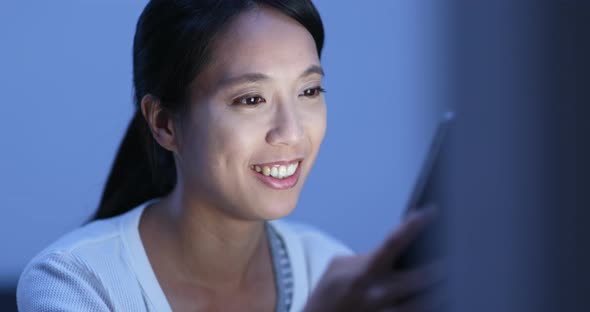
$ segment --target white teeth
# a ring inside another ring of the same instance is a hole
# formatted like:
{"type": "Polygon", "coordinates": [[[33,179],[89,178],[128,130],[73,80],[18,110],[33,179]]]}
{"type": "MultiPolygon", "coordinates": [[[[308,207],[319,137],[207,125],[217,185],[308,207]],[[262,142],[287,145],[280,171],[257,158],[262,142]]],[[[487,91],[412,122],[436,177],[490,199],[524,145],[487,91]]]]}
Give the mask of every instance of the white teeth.
{"type": "Polygon", "coordinates": [[[262,166],[264,167],[257,166],[259,165],[254,166],[254,170],[266,176],[271,176],[278,179],[283,179],[292,176],[296,171],[298,167],[298,163],[294,163],[287,166],[283,165],[278,166],[274,167],[262,166]]]}
{"type": "Polygon", "coordinates": [[[289,176],[294,174],[298,166],[298,163],[294,163],[296,164],[292,164],[288,166],[287,171],[287,175],[289,175],[289,176]]]}
{"type": "Polygon", "coordinates": [[[280,167],[279,165],[278,174],[278,178],[282,179],[283,178],[287,176],[287,167],[286,167],[282,165],[280,167]]]}

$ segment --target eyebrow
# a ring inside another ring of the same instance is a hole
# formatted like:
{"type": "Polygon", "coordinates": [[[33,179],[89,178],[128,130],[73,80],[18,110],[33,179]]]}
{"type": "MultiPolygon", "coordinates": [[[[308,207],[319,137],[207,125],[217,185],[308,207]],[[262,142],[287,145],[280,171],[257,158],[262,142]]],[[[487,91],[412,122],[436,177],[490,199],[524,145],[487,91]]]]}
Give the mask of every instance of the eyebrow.
{"type": "MultiPolygon", "coordinates": [[[[256,83],[272,79],[271,77],[265,74],[261,73],[248,73],[237,76],[225,78],[221,80],[218,84],[218,88],[224,88],[232,85],[256,83]]],[[[315,74],[321,75],[322,77],[326,75],[325,74],[321,66],[317,65],[310,65],[299,77],[299,79],[315,74]]]]}

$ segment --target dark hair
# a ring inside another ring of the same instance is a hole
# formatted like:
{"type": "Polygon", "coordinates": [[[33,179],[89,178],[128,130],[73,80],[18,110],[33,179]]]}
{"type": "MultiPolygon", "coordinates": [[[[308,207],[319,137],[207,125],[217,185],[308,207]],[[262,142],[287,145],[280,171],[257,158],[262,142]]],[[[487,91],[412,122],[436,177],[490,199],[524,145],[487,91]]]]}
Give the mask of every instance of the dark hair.
{"type": "Polygon", "coordinates": [[[133,46],[133,79],[135,94],[135,112],[120,146],[104,189],[98,209],[93,219],[102,219],[119,215],[148,200],[166,195],[171,192],[176,182],[176,169],[172,153],[159,145],[152,136],[147,123],[140,110],[140,104],[143,97],[149,94],[158,98],[164,108],[174,113],[181,112],[185,107],[190,84],[210,60],[211,54],[211,44],[232,18],[259,5],[274,9],[294,19],[308,30],[314,39],[319,57],[323,48],[324,34],[323,26],[318,12],[310,0],[151,0],[144,9],[138,21],[133,46]]]}

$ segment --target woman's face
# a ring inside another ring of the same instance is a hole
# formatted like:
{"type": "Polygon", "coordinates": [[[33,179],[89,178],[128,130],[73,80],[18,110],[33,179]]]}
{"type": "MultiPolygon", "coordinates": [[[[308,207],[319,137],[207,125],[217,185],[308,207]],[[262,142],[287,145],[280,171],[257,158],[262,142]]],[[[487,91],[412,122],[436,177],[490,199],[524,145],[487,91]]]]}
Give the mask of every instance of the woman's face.
{"type": "Polygon", "coordinates": [[[191,199],[222,210],[233,217],[250,220],[273,219],[282,217],[290,213],[295,207],[304,182],[313,164],[324,135],[326,126],[326,106],[321,89],[322,73],[315,43],[310,33],[295,21],[271,9],[261,8],[239,15],[218,38],[214,44],[212,62],[193,82],[190,108],[182,123],[177,153],[180,179],[187,196],[191,199]]]}

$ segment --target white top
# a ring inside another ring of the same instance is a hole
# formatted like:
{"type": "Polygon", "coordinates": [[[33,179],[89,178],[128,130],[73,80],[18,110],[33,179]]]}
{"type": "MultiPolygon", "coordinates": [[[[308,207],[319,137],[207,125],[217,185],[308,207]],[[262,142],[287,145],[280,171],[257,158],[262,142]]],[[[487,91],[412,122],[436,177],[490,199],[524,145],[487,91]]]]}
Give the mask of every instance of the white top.
{"type": "MultiPolygon", "coordinates": [[[[24,270],[19,280],[17,291],[17,301],[19,312],[37,311],[153,311],[172,312],[171,308],[155,276],[140,238],[138,227],[140,216],[149,201],[124,214],[110,219],[94,221],[66,235],[34,257],[24,270]]],[[[293,273],[293,294],[290,312],[301,311],[309,295],[330,262],[335,256],[352,254],[351,250],[336,240],[311,227],[282,220],[276,220],[268,222],[284,242],[293,273]]]]}

